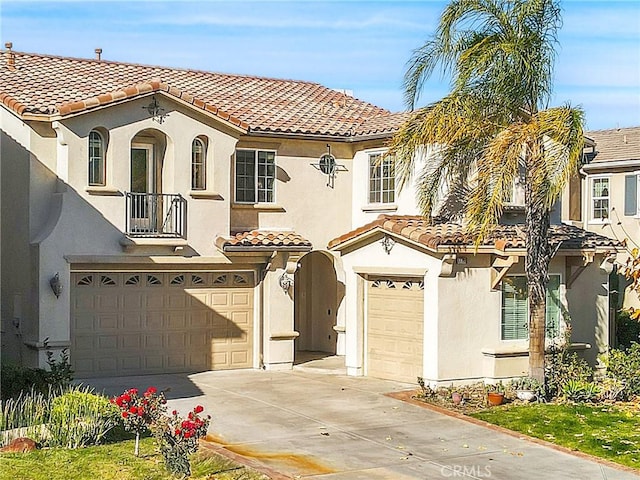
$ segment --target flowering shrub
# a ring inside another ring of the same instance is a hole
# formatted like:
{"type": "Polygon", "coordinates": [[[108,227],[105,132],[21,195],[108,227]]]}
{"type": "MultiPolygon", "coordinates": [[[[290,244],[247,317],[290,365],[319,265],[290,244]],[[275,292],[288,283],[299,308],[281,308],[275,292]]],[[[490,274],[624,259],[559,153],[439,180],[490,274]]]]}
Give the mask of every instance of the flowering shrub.
{"type": "Polygon", "coordinates": [[[199,415],[205,410],[198,404],[188,415],[186,419],[180,417],[177,411],[173,410],[172,415],[160,417],[154,426],[154,435],[164,458],[167,469],[174,475],[185,477],[191,474],[190,468],[189,455],[195,453],[198,448],[198,439],[205,436],[210,422],[210,415],[203,418],[199,415]]]}
{"type": "Polygon", "coordinates": [[[126,431],[132,431],[136,434],[135,455],[137,456],[139,452],[139,437],[140,433],[146,430],[151,430],[151,426],[155,423],[162,417],[166,410],[166,400],[163,392],[158,392],[155,387],[150,386],[141,397],[138,393],[138,389],[133,388],[126,391],[119,396],[112,398],[111,402],[119,407],[126,431]]]}

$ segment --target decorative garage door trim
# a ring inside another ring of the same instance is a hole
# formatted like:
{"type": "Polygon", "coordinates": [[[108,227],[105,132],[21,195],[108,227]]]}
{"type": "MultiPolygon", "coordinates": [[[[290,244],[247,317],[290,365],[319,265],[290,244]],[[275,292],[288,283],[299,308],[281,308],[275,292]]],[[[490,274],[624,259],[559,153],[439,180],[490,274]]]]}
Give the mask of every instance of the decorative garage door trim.
{"type": "Polygon", "coordinates": [[[385,276],[370,278],[367,283],[366,308],[367,315],[366,348],[367,375],[375,377],[415,383],[417,377],[422,375],[423,363],[424,297],[424,284],[422,279],[385,276]]]}
{"type": "Polygon", "coordinates": [[[253,271],[219,272],[142,271],[138,272],[72,272],[71,307],[71,358],[78,377],[188,372],[218,369],[249,368],[253,366],[254,280],[253,271]]]}

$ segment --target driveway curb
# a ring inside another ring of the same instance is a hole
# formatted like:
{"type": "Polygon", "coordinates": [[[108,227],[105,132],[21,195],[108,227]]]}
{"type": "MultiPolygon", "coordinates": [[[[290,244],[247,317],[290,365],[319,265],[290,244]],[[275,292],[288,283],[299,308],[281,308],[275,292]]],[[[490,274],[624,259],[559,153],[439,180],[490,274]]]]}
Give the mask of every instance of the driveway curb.
{"type": "Polygon", "coordinates": [[[521,439],[565,453],[572,455],[579,458],[583,458],[619,470],[640,475],[640,471],[611,461],[576,450],[569,449],[569,448],[518,432],[472,417],[426,402],[415,399],[416,390],[407,390],[409,391],[391,392],[383,395],[445,415],[465,421],[482,427],[509,435],[516,438],[521,439]]]}

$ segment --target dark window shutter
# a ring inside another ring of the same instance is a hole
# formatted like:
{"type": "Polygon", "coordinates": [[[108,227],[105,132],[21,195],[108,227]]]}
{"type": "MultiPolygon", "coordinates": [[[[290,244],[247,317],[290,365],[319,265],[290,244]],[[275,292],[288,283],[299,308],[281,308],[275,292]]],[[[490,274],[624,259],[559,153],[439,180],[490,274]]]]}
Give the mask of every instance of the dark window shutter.
{"type": "Polygon", "coordinates": [[[625,175],[625,193],[624,216],[635,216],[637,213],[637,175],[625,175]]]}

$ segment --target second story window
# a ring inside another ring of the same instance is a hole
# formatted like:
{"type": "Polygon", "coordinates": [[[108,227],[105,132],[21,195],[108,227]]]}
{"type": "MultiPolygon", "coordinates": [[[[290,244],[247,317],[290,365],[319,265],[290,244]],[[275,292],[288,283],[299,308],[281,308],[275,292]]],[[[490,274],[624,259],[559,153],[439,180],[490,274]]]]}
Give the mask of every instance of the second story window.
{"type": "Polygon", "coordinates": [[[395,171],[392,158],[387,157],[383,159],[383,155],[380,153],[369,155],[369,196],[368,200],[370,204],[379,203],[393,203],[395,200],[395,171]]]}
{"type": "Polygon", "coordinates": [[[105,143],[103,135],[94,129],[89,135],[88,156],[88,182],[90,186],[103,186],[106,184],[105,175],[105,143]]]}
{"type": "Polygon", "coordinates": [[[609,214],[609,206],[610,192],[609,177],[594,177],[591,182],[591,219],[597,221],[603,221],[608,220],[609,214]]]}
{"type": "Polygon", "coordinates": [[[199,138],[195,138],[192,143],[192,151],[191,170],[192,174],[191,179],[191,188],[194,190],[206,190],[206,147],[204,141],[199,138]]]}
{"type": "Polygon", "coordinates": [[[239,203],[271,203],[275,201],[274,189],[275,185],[275,152],[271,151],[251,150],[237,150],[235,164],[235,201],[239,203]]]}

